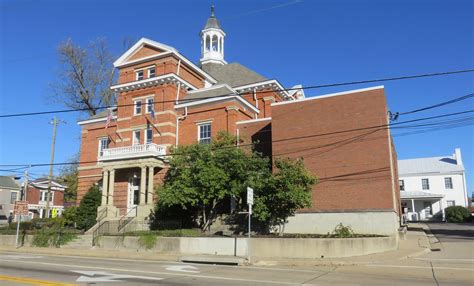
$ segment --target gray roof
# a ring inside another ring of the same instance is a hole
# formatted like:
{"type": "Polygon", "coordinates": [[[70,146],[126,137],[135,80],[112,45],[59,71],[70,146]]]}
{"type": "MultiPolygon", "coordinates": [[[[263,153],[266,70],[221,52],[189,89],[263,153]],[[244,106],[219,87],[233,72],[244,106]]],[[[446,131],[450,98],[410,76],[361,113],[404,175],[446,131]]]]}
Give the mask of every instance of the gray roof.
{"type": "Polygon", "coordinates": [[[12,177],[6,176],[0,176],[0,189],[12,189],[19,190],[20,188],[19,186],[12,177]]]}
{"type": "Polygon", "coordinates": [[[222,31],[222,28],[219,22],[215,16],[214,7],[214,5],[212,5],[211,8],[211,15],[208,19],[206,23],[204,28],[202,29],[205,30],[210,28],[221,29],[222,31]]]}
{"type": "Polygon", "coordinates": [[[423,158],[400,160],[399,159],[398,163],[399,176],[408,175],[422,174],[433,173],[442,173],[459,172],[464,171],[464,165],[457,165],[457,162],[455,158],[450,156],[445,156],[443,157],[435,157],[423,158]]]}
{"type": "Polygon", "coordinates": [[[400,194],[400,198],[403,199],[413,199],[422,198],[420,199],[427,198],[441,198],[445,196],[442,194],[436,194],[425,192],[421,192],[417,191],[411,192],[405,191],[401,191],[400,194]]]}
{"type": "Polygon", "coordinates": [[[263,76],[238,63],[232,63],[224,65],[213,63],[207,63],[202,66],[202,70],[208,73],[218,81],[218,83],[225,83],[233,87],[245,85],[263,81],[265,81],[268,79],[263,76]]]}
{"type": "Polygon", "coordinates": [[[234,94],[234,91],[227,86],[225,85],[221,85],[218,87],[209,89],[199,90],[195,92],[188,92],[184,99],[186,100],[189,99],[203,99],[215,97],[219,96],[228,95],[234,94]]]}

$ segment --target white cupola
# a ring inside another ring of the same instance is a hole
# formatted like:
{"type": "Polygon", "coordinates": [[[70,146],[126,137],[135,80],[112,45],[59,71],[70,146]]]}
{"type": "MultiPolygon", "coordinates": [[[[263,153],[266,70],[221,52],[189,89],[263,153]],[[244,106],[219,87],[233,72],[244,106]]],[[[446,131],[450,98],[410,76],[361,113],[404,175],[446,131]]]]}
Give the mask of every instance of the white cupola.
{"type": "Polygon", "coordinates": [[[224,38],[226,35],[222,29],[219,22],[215,16],[214,5],[211,5],[211,15],[208,19],[204,28],[200,31],[201,41],[201,57],[200,61],[201,65],[208,63],[227,64],[227,63],[224,59],[224,38]]]}

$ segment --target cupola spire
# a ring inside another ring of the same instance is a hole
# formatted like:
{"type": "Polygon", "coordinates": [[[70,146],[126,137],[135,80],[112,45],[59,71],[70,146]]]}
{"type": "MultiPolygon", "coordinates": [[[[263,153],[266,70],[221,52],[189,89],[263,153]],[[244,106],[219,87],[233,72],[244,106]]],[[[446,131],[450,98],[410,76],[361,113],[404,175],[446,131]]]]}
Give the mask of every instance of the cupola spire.
{"type": "Polygon", "coordinates": [[[200,32],[201,42],[201,57],[200,61],[201,65],[208,63],[227,64],[227,63],[224,59],[224,39],[226,35],[221,26],[218,20],[215,15],[215,7],[213,4],[211,7],[211,14],[209,18],[208,18],[204,27],[200,32]]]}

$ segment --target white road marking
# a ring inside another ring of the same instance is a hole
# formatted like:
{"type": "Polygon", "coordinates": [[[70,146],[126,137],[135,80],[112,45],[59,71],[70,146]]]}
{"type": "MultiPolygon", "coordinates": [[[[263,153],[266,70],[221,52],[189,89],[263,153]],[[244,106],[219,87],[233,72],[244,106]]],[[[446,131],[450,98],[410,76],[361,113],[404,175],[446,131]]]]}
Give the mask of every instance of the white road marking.
{"type": "Polygon", "coordinates": [[[38,256],[24,255],[0,255],[0,259],[27,259],[42,258],[42,256],[38,256]]]}
{"type": "Polygon", "coordinates": [[[81,276],[75,281],[78,282],[123,282],[123,281],[119,279],[129,279],[133,278],[133,279],[156,280],[161,280],[164,278],[142,276],[126,275],[115,274],[102,271],[86,271],[70,270],[73,272],[81,274],[81,276]]]}
{"type": "MultiPolygon", "coordinates": [[[[431,269],[431,266],[419,266],[399,265],[373,265],[369,264],[368,267],[376,267],[395,268],[405,268],[424,269],[431,269]]],[[[470,271],[471,273],[472,269],[470,268],[464,268],[444,267],[439,267],[433,266],[433,269],[453,270],[462,271],[470,271]]]]}
{"type": "Polygon", "coordinates": [[[456,259],[440,258],[415,258],[416,260],[429,261],[465,261],[474,263],[474,259],[456,259]]]}
{"type": "MultiPolygon", "coordinates": [[[[226,277],[222,277],[205,275],[201,275],[178,273],[167,272],[134,270],[117,268],[96,267],[92,266],[75,265],[60,263],[52,263],[33,261],[27,261],[22,261],[23,264],[46,265],[53,266],[72,268],[76,268],[97,269],[100,271],[106,270],[108,271],[112,271],[129,272],[146,274],[157,275],[166,275],[175,276],[192,277],[206,279],[218,280],[237,281],[259,283],[263,283],[281,285],[301,285],[301,283],[293,282],[286,282],[266,280],[261,280],[247,279],[226,277]]],[[[14,260],[4,260],[1,262],[19,262],[14,260]]]]}
{"type": "Polygon", "coordinates": [[[163,267],[166,267],[166,270],[171,271],[183,272],[188,273],[200,273],[200,272],[197,267],[196,267],[189,265],[166,265],[163,267]]]}

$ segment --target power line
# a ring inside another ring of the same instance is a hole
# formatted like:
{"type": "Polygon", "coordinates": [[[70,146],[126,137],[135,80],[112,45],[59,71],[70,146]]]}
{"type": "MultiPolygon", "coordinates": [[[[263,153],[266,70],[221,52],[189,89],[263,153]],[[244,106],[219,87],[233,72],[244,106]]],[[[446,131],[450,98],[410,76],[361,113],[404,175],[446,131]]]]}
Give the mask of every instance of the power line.
{"type": "MultiPolygon", "coordinates": [[[[398,126],[402,124],[410,123],[428,120],[453,116],[471,113],[474,113],[474,109],[458,112],[428,117],[420,118],[399,122],[366,127],[357,128],[337,131],[317,134],[313,134],[304,136],[293,137],[275,140],[266,141],[261,143],[274,143],[283,142],[291,140],[295,140],[312,138],[316,137],[333,135],[346,133],[351,132],[359,131],[381,129],[379,128],[386,129],[391,128],[391,126],[398,126]]],[[[50,166],[50,163],[39,163],[35,164],[0,164],[1,167],[13,167],[28,166],[33,167],[50,166]]],[[[94,161],[72,162],[65,162],[51,164],[55,166],[82,164],[98,163],[98,160],[92,160],[94,161]]],[[[254,143],[250,143],[246,144],[241,144],[238,146],[225,146],[217,148],[214,150],[221,149],[250,146],[254,145],[254,143]]],[[[185,155],[188,153],[175,153],[170,155],[174,156],[179,155],[185,155]]],[[[399,129],[406,127],[412,127],[410,126],[400,126],[399,129]]]]}
{"type": "MultiPolygon", "coordinates": [[[[266,93],[286,91],[315,89],[361,84],[392,81],[438,76],[443,76],[457,74],[474,72],[474,69],[466,69],[462,70],[443,72],[422,74],[405,76],[384,78],[356,81],[335,83],[302,87],[298,87],[282,89],[272,89],[258,92],[262,93],[266,93]]],[[[2,118],[42,115],[48,114],[63,113],[86,111],[91,110],[88,108],[80,108],[76,109],[64,109],[48,111],[44,111],[21,113],[4,114],[0,116],[2,118]]],[[[253,94],[253,91],[237,93],[232,93],[211,97],[204,97],[192,99],[181,99],[179,103],[187,103],[200,100],[233,96],[240,96],[253,94]]],[[[98,110],[121,107],[133,106],[136,104],[126,104],[110,106],[100,106],[96,108],[98,110]]],[[[175,102],[175,100],[161,100],[152,104],[175,102]]]]}

